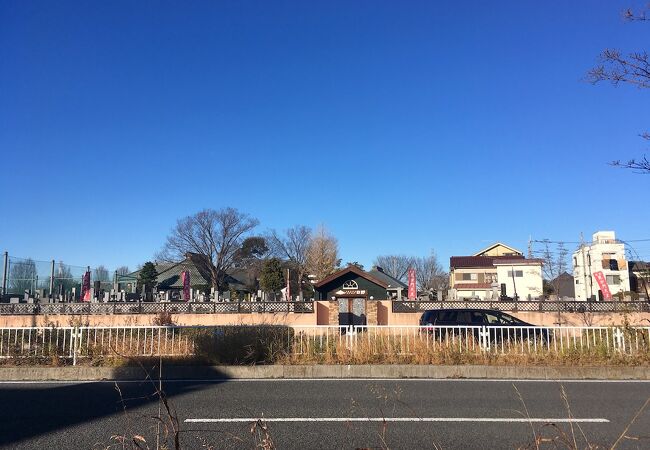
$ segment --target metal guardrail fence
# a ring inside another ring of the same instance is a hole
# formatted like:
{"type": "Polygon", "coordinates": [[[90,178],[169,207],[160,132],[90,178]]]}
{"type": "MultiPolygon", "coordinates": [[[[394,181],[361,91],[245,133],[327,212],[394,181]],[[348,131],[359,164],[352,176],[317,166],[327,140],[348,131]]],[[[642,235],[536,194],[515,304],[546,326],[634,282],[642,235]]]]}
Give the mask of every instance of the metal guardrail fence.
{"type": "Polygon", "coordinates": [[[420,313],[426,310],[439,309],[463,309],[467,308],[490,309],[503,311],[556,312],[575,312],[579,313],[600,312],[650,312],[650,302],[644,301],[610,301],[596,302],[574,301],[392,301],[392,309],[393,313],[420,313]]]}
{"type": "Polygon", "coordinates": [[[125,326],[121,327],[36,327],[0,328],[0,359],[36,358],[69,360],[75,365],[80,358],[111,357],[192,357],[198,354],[215,353],[236,343],[242,345],[246,337],[257,341],[266,339],[276,352],[283,351],[289,355],[318,355],[335,352],[364,352],[376,355],[389,354],[409,355],[419,351],[435,352],[451,350],[462,353],[470,353],[556,355],[577,353],[604,356],[616,354],[648,357],[650,353],[650,327],[521,327],[499,326],[438,326],[434,327],[406,326],[219,326],[215,327],[183,326],[125,326]]]}
{"type": "Polygon", "coordinates": [[[0,304],[0,315],[29,315],[46,314],[50,315],[59,314],[81,315],[104,314],[154,314],[165,312],[176,314],[181,313],[203,314],[272,313],[314,313],[314,303],[309,301],[297,302],[288,302],[166,302],[162,303],[144,302],[78,303],[6,303],[0,304]]]}

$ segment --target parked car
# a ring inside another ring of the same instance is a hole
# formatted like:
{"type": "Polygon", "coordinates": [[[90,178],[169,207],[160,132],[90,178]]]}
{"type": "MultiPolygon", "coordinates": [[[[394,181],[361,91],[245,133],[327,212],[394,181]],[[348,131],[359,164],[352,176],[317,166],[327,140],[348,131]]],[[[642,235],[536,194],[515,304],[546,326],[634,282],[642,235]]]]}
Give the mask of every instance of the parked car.
{"type": "Polygon", "coordinates": [[[490,333],[490,340],[540,338],[547,340],[549,335],[548,330],[526,322],[506,313],[495,310],[462,308],[464,309],[446,309],[428,310],[423,313],[420,319],[420,326],[427,327],[428,331],[432,332],[437,336],[445,336],[451,333],[458,334],[464,333],[460,327],[471,326],[477,327],[471,329],[474,336],[478,338],[480,327],[487,326],[490,333]]]}

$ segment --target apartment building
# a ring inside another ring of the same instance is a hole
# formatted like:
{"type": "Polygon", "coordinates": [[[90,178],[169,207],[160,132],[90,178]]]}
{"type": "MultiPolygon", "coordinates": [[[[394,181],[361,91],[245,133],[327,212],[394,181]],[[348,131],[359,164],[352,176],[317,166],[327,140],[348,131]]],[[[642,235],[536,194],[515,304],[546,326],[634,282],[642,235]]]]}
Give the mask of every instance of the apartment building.
{"type": "Polygon", "coordinates": [[[599,231],[593,234],[591,244],[583,245],[573,253],[572,258],[576,300],[592,300],[596,301],[611,300],[613,295],[630,291],[630,278],[628,264],[625,255],[625,245],[616,239],[615,231],[599,231]]]}

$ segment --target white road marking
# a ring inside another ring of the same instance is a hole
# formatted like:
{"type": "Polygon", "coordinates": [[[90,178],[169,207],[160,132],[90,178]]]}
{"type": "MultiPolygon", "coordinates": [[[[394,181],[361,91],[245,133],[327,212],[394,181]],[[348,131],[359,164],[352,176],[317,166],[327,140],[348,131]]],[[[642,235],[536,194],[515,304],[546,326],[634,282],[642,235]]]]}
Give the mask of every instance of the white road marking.
{"type": "Polygon", "coordinates": [[[306,417],[284,418],[265,418],[195,418],[185,419],[184,422],[189,423],[252,423],[260,420],[264,422],[376,422],[479,422],[502,423],[609,423],[609,420],[604,418],[497,418],[489,418],[482,417],[468,418],[446,417],[427,417],[423,418],[411,417],[330,417],[314,418],[306,417]]]}
{"type": "MultiPolygon", "coordinates": [[[[263,379],[238,379],[217,378],[213,379],[163,379],[163,383],[216,383],[239,382],[307,382],[311,381],[326,382],[356,382],[360,381],[365,382],[371,381],[394,382],[473,382],[542,383],[650,383],[650,380],[609,380],[587,379],[485,379],[445,378],[441,379],[433,378],[285,378],[263,379]]],[[[27,380],[23,381],[16,380],[0,381],[0,384],[68,384],[103,383],[115,384],[115,382],[124,383],[150,383],[151,381],[143,378],[142,380],[79,380],[75,381],[53,380],[45,381],[41,380],[35,381],[31,381],[27,380]]]]}

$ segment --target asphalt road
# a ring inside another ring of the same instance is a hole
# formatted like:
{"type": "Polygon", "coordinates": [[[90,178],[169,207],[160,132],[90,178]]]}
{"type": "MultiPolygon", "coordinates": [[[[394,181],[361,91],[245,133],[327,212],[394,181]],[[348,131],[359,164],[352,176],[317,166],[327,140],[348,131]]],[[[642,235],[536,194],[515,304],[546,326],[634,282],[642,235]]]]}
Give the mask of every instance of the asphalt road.
{"type": "MultiPolygon", "coordinates": [[[[534,447],[534,435],[550,439],[575,440],[580,449],[591,443],[610,448],[650,396],[650,382],[570,382],[438,380],[278,380],[274,381],[182,381],[165,383],[164,389],[179,421],[182,448],[254,448],[260,440],[269,439],[278,449],[361,448],[507,448],[534,447]],[[266,422],[253,427],[254,419],[266,418],[266,422]],[[566,392],[570,413],[563,398],[562,389],[566,392]]],[[[154,449],[159,404],[150,383],[128,382],[111,383],[0,383],[0,447],[25,449],[56,448],[122,448],[119,436],[140,436],[154,449]]],[[[650,448],[650,408],[650,404],[630,427],[619,448],[650,448]]]]}

